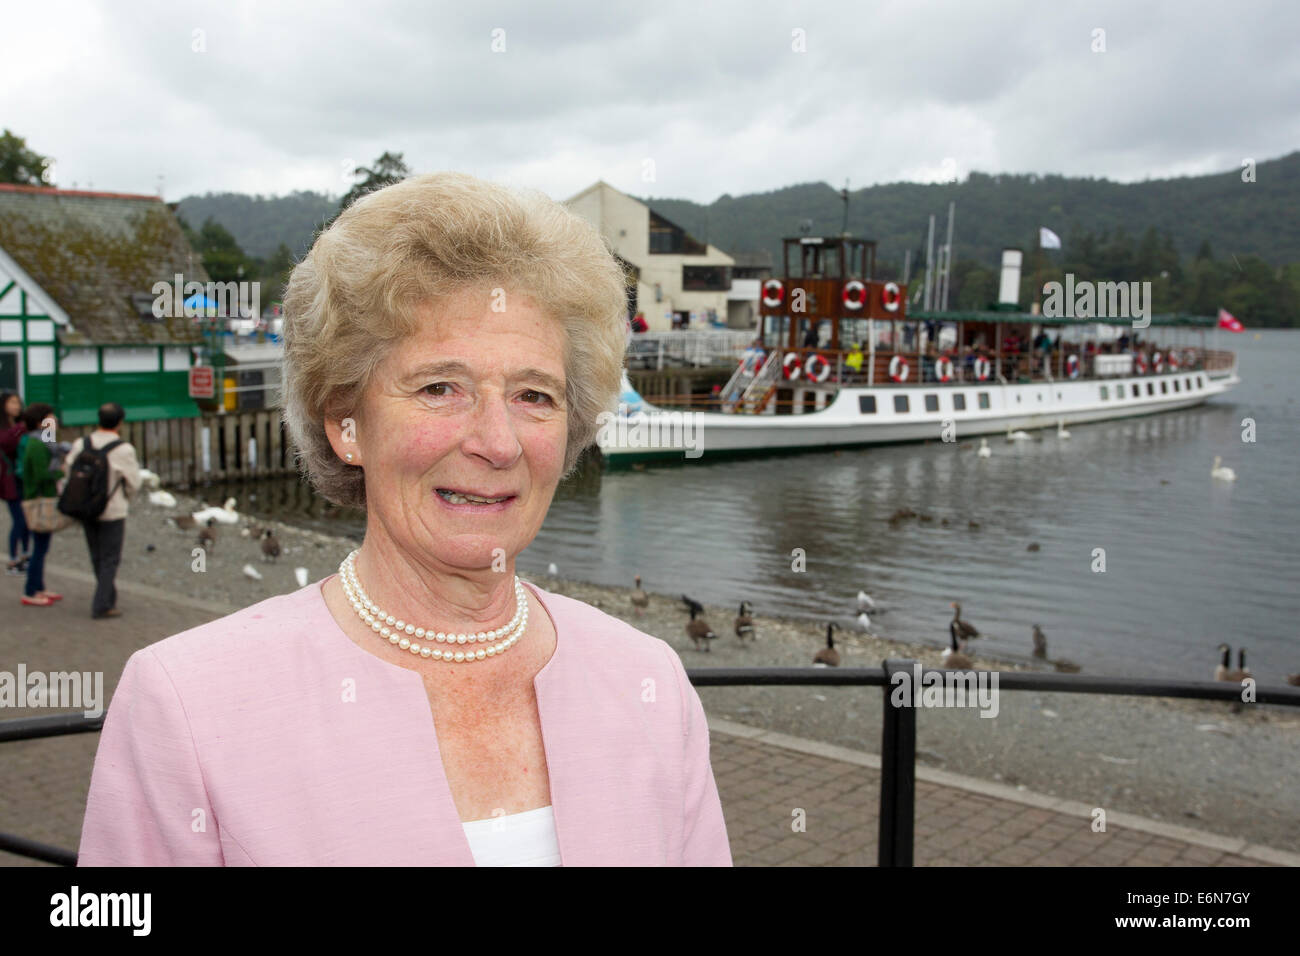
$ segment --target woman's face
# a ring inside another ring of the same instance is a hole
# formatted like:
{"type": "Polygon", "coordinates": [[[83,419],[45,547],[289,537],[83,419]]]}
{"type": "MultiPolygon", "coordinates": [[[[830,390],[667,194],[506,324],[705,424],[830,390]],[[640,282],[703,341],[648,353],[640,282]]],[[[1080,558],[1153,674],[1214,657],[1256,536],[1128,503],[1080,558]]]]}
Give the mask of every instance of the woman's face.
{"type": "Polygon", "coordinates": [[[22,410],[22,401],[18,395],[14,394],[7,397],[4,409],[5,413],[12,419],[16,419],[22,410]]]}
{"type": "Polygon", "coordinates": [[[543,521],[563,471],[567,440],[565,334],[561,325],[545,315],[522,293],[510,293],[501,302],[505,311],[496,311],[486,291],[466,291],[436,307],[424,307],[418,333],[394,347],[370,380],[356,419],[356,446],[334,444],[337,452],[354,451],[365,470],[368,521],[378,521],[397,544],[444,566],[462,569],[505,568],[499,558],[513,559],[533,540],[543,521]]]}

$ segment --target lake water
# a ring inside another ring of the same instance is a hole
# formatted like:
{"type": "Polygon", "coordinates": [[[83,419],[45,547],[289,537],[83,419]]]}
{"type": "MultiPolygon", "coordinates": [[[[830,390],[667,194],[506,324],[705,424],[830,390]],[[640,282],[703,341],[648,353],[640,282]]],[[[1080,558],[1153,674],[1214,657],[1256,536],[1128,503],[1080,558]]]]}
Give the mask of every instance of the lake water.
{"type": "MultiPolygon", "coordinates": [[[[1096,674],[1210,679],[1220,641],[1247,647],[1249,665],[1264,684],[1300,670],[1300,561],[1298,483],[1300,476],[1300,331],[1223,334],[1223,347],[1238,349],[1243,384],[1227,396],[1187,411],[1073,427],[1064,442],[1048,429],[1040,442],[991,442],[993,458],[979,461],[971,445],[921,444],[779,458],[679,464],[608,473],[588,468],[561,487],[540,535],[519,560],[520,572],[539,577],[553,561],[563,576],[626,586],[640,573],[648,590],[731,606],[747,598],[759,613],[808,618],[811,636],[828,617],[852,625],[858,589],[865,589],[885,611],[872,620],[878,634],[912,642],[945,645],[953,599],[983,634],[978,650],[993,657],[1029,659],[1031,624],[1042,624],[1053,656],[1069,657],[1096,674]],[[887,517],[904,506],[933,517],[928,525],[912,520],[891,529],[887,517]],[[1214,455],[1238,472],[1233,484],[1210,480],[1214,455]],[[1256,442],[1242,442],[1244,417],[1256,421],[1256,442]],[[793,550],[806,553],[806,572],[792,571],[793,550]],[[1093,571],[1095,549],[1105,550],[1105,572],[1093,571]]],[[[245,511],[297,509],[301,522],[360,535],[357,517],[281,500],[285,493],[267,490],[245,511]]]]}

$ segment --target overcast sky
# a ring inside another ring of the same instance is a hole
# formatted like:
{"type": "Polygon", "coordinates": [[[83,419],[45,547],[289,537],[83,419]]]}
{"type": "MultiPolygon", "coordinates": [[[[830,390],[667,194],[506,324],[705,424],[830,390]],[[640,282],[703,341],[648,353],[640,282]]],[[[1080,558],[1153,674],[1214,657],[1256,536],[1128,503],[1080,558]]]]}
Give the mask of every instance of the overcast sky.
{"type": "Polygon", "coordinates": [[[1294,0],[1079,3],[1024,0],[776,3],[657,0],[651,3],[352,0],[345,2],[38,2],[7,4],[0,41],[0,122],[57,162],[57,185],[130,192],[163,192],[168,201],[212,190],[279,194],[302,188],[341,194],[352,181],[346,173],[385,150],[400,151],[416,172],[455,169],[568,197],[600,178],[634,194],[709,200],[812,181],[860,186],[902,180],[933,181],[970,172],[1057,172],[1130,181],[1240,168],[1243,158],[1272,159],[1300,148],[1300,4],[1294,0]]]}

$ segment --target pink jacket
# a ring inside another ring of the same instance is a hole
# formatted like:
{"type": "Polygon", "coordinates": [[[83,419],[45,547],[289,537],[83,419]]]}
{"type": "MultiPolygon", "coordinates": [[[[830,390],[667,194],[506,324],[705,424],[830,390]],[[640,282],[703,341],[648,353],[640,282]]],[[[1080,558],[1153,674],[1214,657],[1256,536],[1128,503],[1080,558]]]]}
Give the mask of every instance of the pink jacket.
{"type": "MultiPolygon", "coordinates": [[[[427,694],[420,676],[365,652],[341,631],[316,582],[143,648],[130,657],[107,714],[92,775],[78,865],[348,865],[473,866],[473,858],[444,774],[427,694]]],[[[708,730],[702,705],[672,647],[582,602],[533,588],[557,627],[556,652],[534,679],[561,859],[565,866],[732,865],[727,834],[710,762],[708,730]]]]}

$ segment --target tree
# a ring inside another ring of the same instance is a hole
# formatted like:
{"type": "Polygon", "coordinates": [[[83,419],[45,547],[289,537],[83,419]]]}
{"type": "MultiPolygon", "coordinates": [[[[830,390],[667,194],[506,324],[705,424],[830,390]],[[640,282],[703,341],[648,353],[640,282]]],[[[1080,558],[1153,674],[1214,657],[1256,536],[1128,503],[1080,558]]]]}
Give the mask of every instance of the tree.
{"type": "Polygon", "coordinates": [[[43,186],[52,185],[49,179],[49,169],[53,164],[53,160],[28,149],[24,139],[5,129],[0,137],[0,182],[9,184],[43,186]]]}
{"type": "Polygon", "coordinates": [[[386,151],[376,160],[373,168],[363,167],[354,168],[353,175],[360,179],[342,198],[338,212],[344,211],[355,201],[370,192],[401,181],[412,173],[403,160],[403,154],[399,153],[394,154],[386,151]]]}
{"type": "Polygon", "coordinates": [[[191,246],[200,256],[205,270],[214,282],[250,280],[261,273],[261,263],[244,253],[233,236],[226,228],[209,217],[197,233],[181,218],[182,229],[191,246]]]}

